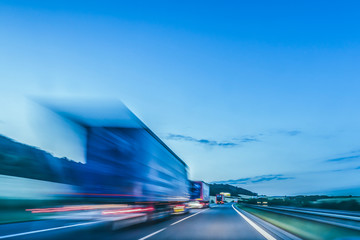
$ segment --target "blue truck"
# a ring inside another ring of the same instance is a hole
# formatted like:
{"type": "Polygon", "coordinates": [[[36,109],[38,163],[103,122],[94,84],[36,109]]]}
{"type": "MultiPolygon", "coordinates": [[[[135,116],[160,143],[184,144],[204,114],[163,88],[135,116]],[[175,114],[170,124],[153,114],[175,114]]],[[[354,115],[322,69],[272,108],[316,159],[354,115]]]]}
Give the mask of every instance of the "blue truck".
{"type": "Polygon", "coordinates": [[[210,195],[210,189],[209,184],[208,184],[203,181],[190,181],[190,199],[189,206],[192,208],[202,208],[209,207],[210,195]]]}
{"type": "MultiPolygon", "coordinates": [[[[121,103],[112,104],[70,101],[65,103],[57,101],[45,101],[41,103],[49,111],[50,117],[42,116],[42,122],[51,121],[57,122],[66,121],[61,125],[71,128],[65,130],[80,135],[85,144],[81,146],[85,157],[85,162],[76,162],[66,157],[56,157],[43,148],[27,145],[5,137],[0,138],[0,150],[3,155],[0,159],[0,175],[6,182],[7,189],[0,189],[5,197],[10,186],[23,182],[27,189],[6,199],[0,197],[0,203],[21,199],[21,205],[27,204],[38,212],[86,209],[97,209],[106,205],[119,210],[103,210],[106,215],[136,212],[145,212],[150,220],[168,216],[172,213],[186,211],[186,205],[189,200],[188,166],[180,158],[125,106],[121,103]],[[73,207],[63,207],[69,204],[73,207]]],[[[36,137],[46,135],[45,131],[36,137]]],[[[48,137],[55,140],[57,136],[48,137]]],[[[60,131],[59,136],[63,135],[60,131]]]]}

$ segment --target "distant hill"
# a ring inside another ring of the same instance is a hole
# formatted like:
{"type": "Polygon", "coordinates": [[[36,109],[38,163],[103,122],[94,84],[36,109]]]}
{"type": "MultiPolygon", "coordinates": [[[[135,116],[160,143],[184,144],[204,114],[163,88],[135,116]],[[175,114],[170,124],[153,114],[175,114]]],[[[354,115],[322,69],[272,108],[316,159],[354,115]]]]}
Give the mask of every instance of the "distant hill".
{"type": "Polygon", "coordinates": [[[0,134],[0,174],[5,175],[14,176],[61,183],[79,183],[83,180],[78,177],[78,173],[85,170],[84,169],[85,164],[75,162],[66,158],[58,158],[47,152],[38,148],[17,142],[0,134]]]}
{"type": "Polygon", "coordinates": [[[231,194],[231,196],[238,196],[238,194],[253,196],[257,196],[258,194],[245,189],[227,184],[210,184],[210,195],[215,196],[215,195],[220,193],[221,192],[227,192],[231,194]]]}

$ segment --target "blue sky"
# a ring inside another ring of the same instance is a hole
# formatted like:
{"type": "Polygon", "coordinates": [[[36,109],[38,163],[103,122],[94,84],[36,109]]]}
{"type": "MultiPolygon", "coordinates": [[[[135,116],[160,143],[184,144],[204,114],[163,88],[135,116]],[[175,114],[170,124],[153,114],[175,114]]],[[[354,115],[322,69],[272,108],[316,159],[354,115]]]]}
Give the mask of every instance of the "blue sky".
{"type": "MultiPolygon", "coordinates": [[[[0,92],[5,100],[8,96],[66,96],[118,98],[126,104],[189,165],[191,178],[212,181],[238,180],[236,184],[254,191],[268,194],[333,193],[360,194],[359,185],[356,180],[360,175],[360,110],[358,104],[360,100],[360,27],[359,4],[355,1],[295,1],[260,1],[249,3],[234,1],[223,3],[216,1],[154,1],[150,2],[136,1],[4,1],[0,3],[0,92]]],[[[2,104],[11,109],[12,102],[4,100],[2,104]]]]}

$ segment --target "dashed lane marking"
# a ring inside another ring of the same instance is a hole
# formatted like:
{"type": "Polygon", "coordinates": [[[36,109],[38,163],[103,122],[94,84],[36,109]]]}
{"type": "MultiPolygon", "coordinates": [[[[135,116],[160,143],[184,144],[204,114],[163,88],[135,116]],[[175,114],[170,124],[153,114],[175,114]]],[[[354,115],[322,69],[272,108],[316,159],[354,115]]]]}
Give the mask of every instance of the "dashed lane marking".
{"type": "MultiPolygon", "coordinates": [[[[172,226],[181,222],[190,218],[207,210],[209,209],[204,209],[206,210],[203,210],[199,212],[193,214],[189,216],[179,220],[169,225],[172,226]]],[[[140,240],[144,240],[149,238],[167,229],[166,227],[164,228],[163,228],[146,236],[145,237],[138,239],[140,240]]]]}
{"type": "Polygon", "coordinates": [[[95,221],[93,222],[89,222],[77,224],[69,225],[58,227],[51,228],[38,230],[26,232],[19,233],[7,235],[0,236],[0,239],[5,239],[10,238],[27,235],[38,233],[51,231],[63,229],[75,227],[89,225],[99,223],[104,221],[95,221]]]}

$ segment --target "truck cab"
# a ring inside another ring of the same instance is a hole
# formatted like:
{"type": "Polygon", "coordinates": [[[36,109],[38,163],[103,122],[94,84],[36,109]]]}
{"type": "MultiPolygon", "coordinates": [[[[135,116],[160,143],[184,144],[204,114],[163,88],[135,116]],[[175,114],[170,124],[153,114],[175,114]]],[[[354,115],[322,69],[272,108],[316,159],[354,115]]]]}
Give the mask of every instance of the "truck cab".
{"type": "Polygon", "coordinates": [[[216,204],[224,204],[224,195],[220,194],[216,194],[216,204]]]}

